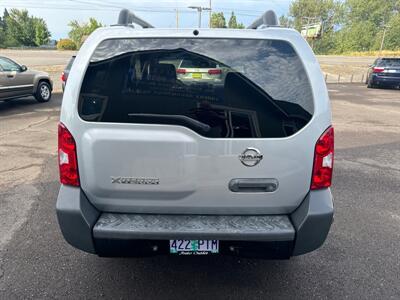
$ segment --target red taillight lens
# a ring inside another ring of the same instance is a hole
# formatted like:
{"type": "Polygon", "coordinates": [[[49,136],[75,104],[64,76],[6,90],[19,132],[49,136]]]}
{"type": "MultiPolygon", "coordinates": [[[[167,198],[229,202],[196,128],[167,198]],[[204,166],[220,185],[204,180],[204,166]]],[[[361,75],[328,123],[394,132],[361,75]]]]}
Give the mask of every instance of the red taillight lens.
{"type": "Polygon", "coordinates": [[[218,75],[222,74],[222,70],[220,69],[210,69],[209,71],[208,69],[208,74],[211,75],[218,75]]]}
{"type": "Polygon", "coordinates": [[[186,74],[187,73],[186,69],[177,69],[176,72],[178,74],[186,74]]]}
{"type": "Polygon", "coordinates": [[[373,69],[373,73],[380,73],[384,72],[385,69],[381,67],[374,67],[373,69]]]}
{"type": "Polygon", "coordinates": [[[66,80],[66,76],[64,72],[62,72],[61,75],[61,81],[65,82],[66,80]]]}
{"type": "Polygon", "coordinates": [[[61,184],[75,186],[80,186],[78,168],[77,158],[76,145],[73,137],[66,127],[61,123],[59,123],[58,128],[58,156],[60,175],[60,180],[61,184]]]}
{"type": "Polygon", "coordinates": [[[330,187],[332,182],[333,165],[334,157],[334,131],[333,127],[329,127],[323,134],[316,143],[314,155],[314,162],[312,178],[311,186],[311,190],[315,190],[330,187]]]}

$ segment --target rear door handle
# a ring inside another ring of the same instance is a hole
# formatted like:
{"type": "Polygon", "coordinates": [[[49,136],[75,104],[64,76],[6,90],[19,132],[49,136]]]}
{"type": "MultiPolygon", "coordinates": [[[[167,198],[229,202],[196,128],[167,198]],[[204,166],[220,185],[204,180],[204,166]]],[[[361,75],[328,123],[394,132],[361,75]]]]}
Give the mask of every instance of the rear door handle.
{"type": "Polygon", "coordinates": [[[7,75],[7,78],[14,78],[14,75],[7,75]]]}
{"type": "Polygon", "coordinates": [[[279,184],[277,179],[271,178],[244,178],[242,179],[232,179],[229,183],[229,189],[233,192],[255,193],[260,192],[268,193],[275,192],[278,188],[279,184]]]}

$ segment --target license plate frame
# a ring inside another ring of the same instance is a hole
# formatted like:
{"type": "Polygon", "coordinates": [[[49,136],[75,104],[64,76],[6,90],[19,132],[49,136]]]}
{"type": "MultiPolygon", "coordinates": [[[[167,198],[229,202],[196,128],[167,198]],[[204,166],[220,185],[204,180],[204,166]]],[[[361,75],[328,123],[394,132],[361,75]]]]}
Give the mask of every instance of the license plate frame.
{"type": "Polygon", "coordinates": [[[179,255],[210,255],[219,254],[219,240],[169,240],[170,254],[179,255]]]}
{"type": "Polygon", "coordinates": [[[198,72],[194,72],[193,74],[192,72],[192,78],[195,79],[202,79],[203,78],[202,73],[198,72]]]}

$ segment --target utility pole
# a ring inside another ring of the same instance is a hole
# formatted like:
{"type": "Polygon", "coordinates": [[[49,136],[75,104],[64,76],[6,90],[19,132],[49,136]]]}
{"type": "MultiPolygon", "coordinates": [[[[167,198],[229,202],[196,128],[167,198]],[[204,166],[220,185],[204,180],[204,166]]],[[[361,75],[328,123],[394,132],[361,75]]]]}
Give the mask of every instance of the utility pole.
{"type": "Polygon", "coordinates": [[[382,52],[384,44],[385,37],[387,29],[391,27],[384,25],[383,26],[384,30],[383,32],[383,36],[381,42],[379,54],[380,57],[382,57],[382,52]]]}
{"type": "Polygon", "coordinates": [[[209,0],[209,28],[211,28],[212,16],[212,0],[209,0]]]}
{"type": "MultiPolygon", "coordinates": [[[[316,17],[302,17],[303,21],[305,18],[307,21],[306,30],[306,34],[305,38],[308,43],[309,41],[309,39],[308,34],[311,22],[311,20],[312,20],[314,24],[317,19],[318,21],[318,18],[316,17]]],[[[313,50],[314,47],[314,38],[311,38],[311,43],[310,45],[313,50]]]]}
{"type": "Polygon", "coordinates": [[[199,19],[198,23],[198,27],[201,28],[202,11],[210,11],[210,8],[206,7],[194,6],[189,6],[191,7],[187,7],[191,9],[196,9],[198,12],[199,19]]]}

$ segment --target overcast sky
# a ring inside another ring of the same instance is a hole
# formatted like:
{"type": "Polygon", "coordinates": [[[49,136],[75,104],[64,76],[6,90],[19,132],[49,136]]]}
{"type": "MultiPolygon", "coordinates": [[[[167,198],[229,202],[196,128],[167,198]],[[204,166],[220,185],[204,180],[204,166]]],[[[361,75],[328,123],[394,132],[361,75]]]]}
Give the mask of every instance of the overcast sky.
{"type": "MultiPolygon", "coordinates": [[[[181,27],[196,27],[198,20],[197,12],[186,8],[191,5],[209,7],[209,0],[132,0],[128,1],[118,0],[111,0],[107,1],[97,0],[0,0],[0,9],[5,9],[16,8],[20,9],[24,8],[28,9],[30,14],[42,18],[46,21],[54,39],[59,39],[67,36],[69,29],[68,24],[70,20],[87,21],[89,17],[94,17],[106,25],[110,25],[116,23],[120,8],[128,8],[134,11],[138,15],[157,27],[176,27],[176,8],[179,12],[179,22],[181,27]]],[[[248,25],[258,16],[268,9],[274,9],[279,16],[287,13],[291,0],[212,0],[212,5],[213,11],[223,11],[228,21],[231,11],[235,11],[238,21],[248,25]]],[[[203,12],[202,22],[204,27],[208,26],[208,13],[203,12]]]]}

